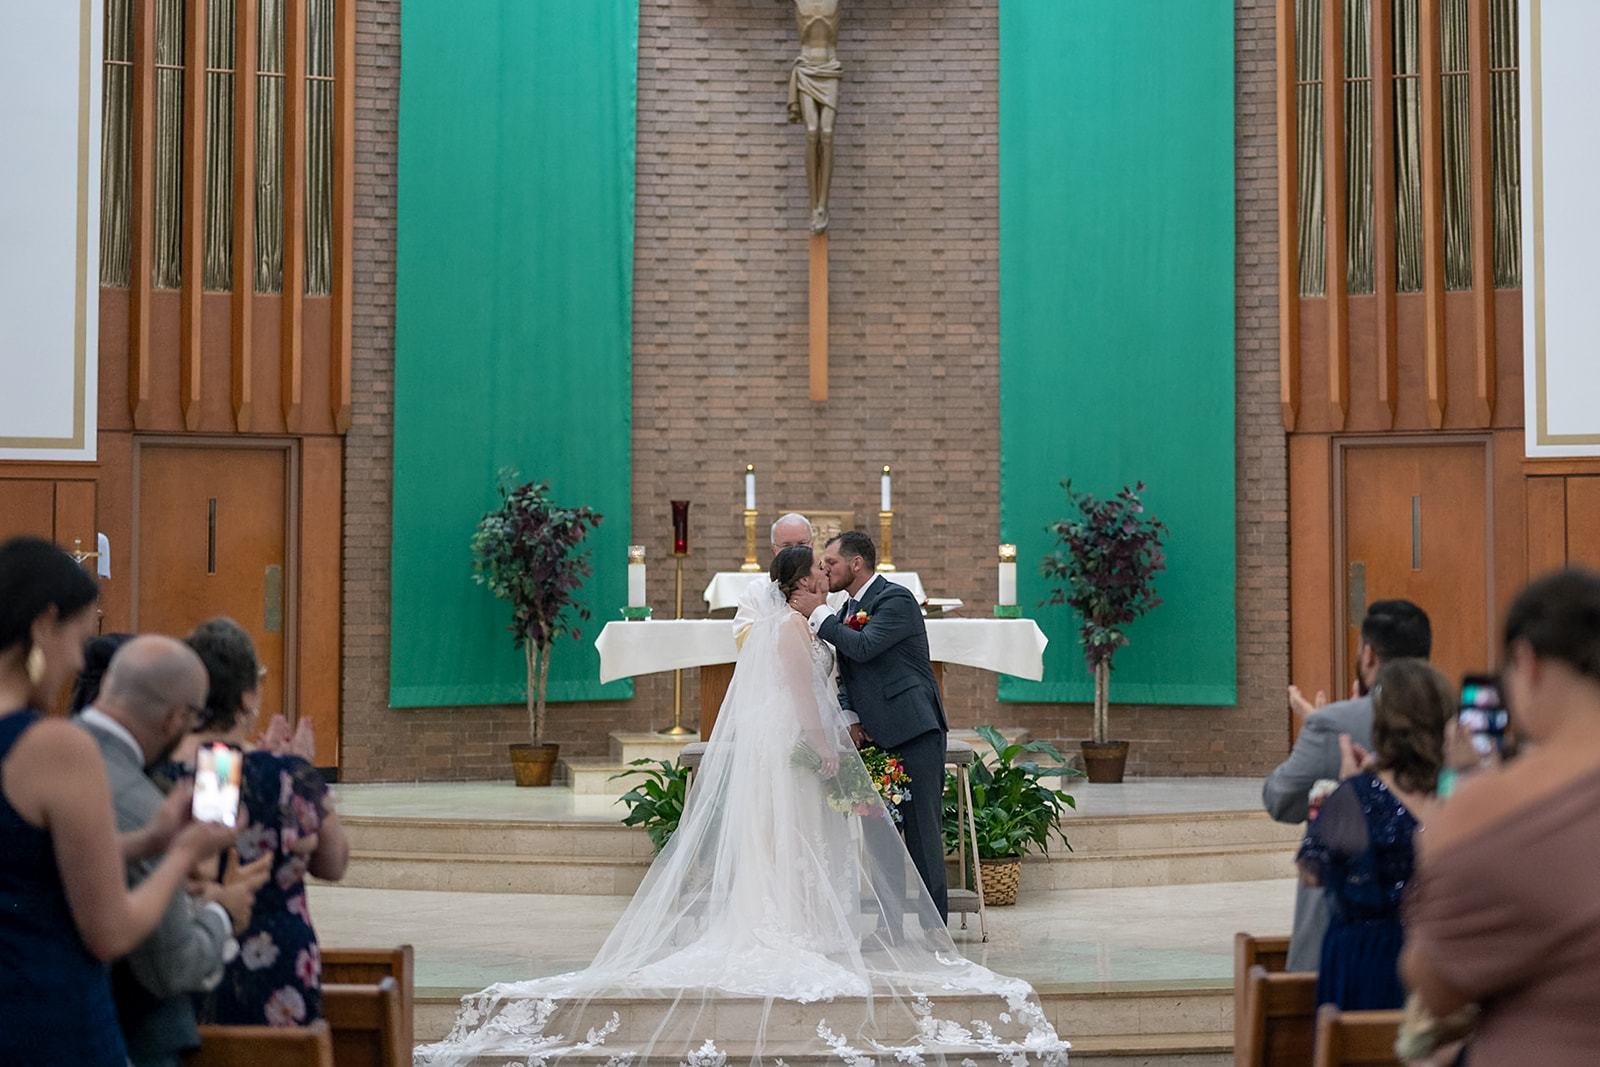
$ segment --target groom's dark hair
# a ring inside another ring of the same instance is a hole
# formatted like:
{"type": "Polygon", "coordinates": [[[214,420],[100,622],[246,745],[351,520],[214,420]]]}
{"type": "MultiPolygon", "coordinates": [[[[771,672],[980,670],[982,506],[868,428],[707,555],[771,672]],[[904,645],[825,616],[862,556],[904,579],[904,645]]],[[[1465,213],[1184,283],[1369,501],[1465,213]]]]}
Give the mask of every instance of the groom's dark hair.
{"type": "Polygon", "coordinates": [[[840,533],[828,541],[828,546],[838,543],[840,556],[856,556],[862,559],[868,572],[876,568],[876,550],[869,536],[859,531],[852,530],[840,533]]]}
{"type": "Polygon", "coordinates": [[[792,546],[781,551],[775,556],[769,572],[770,579],[777,584],[785,599],[792,595],[800,579],[811,574],[813,567],[813,550],[808,546],[792,546]]]}

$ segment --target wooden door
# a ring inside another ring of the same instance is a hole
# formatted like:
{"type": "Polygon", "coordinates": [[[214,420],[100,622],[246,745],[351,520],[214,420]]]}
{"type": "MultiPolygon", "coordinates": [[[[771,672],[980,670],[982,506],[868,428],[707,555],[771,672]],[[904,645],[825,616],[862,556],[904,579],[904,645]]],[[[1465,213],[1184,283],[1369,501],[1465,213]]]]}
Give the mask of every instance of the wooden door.
{"type": "Polygon", "coordinates": [[[1489,555],[1490,517],[1488,442],[1479,439],[1443,444],[1392,444],[1342,447],[1343,595],[1340,602],[1343,641],[1338,653],[1342,674],[1340,693],[1347,693],[1354,677],[1354,657],[1359,644],[1359,627],[1367,605],[1379,599],[1410,599],[1428,613],[1433,629],[1433,662],[1455,683],[1465,671],[1482,671],[1493,666],[1489,555]]]}
{"type": "Polygon", "coordinates": [[[269,447],[192,447],[187,445],[142,443],[137,452],[135,629],[182,636],[200,622],[217,615],[228,615],[250,633],[267,673],[262,684],[262,729],[277,712],[293,717],[293,664],[285,659],[291,607],[288,508],[291,451],[282,443],[273,442],[269,447]]]}

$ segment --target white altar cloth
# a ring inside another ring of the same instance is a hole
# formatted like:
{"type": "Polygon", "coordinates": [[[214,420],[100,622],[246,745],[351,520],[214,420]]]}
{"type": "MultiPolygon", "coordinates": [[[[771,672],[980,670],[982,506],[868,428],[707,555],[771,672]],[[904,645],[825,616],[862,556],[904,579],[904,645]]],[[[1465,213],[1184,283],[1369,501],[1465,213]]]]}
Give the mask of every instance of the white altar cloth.
{"type": "MultiPolygon", "coordinates": [[[[703,598],[711,610],[737,607],[740,598],[751,582],[758,580],[768,580],[767,572],[719,572],[714,575],[703,594],[703,598]]],[[[913,571],[889,571],[880,573],[887,579],[908,589],[921,605],[927,598],[918,573],[913,571]]]]}
{"type": "MultiPolygon", "coordinates": [[[[594,643],[600,655],[600,682],[607,683],[625,677],[734,661],[737,653],[730,619],[652,620],[639,622],[619,621],[608,622],[594,643]]],[[[975,667],[1036,681],[1043,679],[1043,653],[1048,640],[1032,619],[954,619],[929,619],[926,623],[931,660],[975,667]]]]}

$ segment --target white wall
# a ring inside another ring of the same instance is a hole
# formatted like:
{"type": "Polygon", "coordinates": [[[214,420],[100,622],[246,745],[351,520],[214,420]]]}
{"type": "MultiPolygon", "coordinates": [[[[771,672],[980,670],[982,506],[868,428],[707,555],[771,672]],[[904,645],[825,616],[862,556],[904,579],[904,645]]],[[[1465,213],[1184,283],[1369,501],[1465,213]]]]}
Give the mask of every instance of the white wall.
{"type": "Polygon", "coordinates": [[[102,0],[0,2],[0,255],[0,459],[92,460],[95,456],[97,362],[102,0]]]}

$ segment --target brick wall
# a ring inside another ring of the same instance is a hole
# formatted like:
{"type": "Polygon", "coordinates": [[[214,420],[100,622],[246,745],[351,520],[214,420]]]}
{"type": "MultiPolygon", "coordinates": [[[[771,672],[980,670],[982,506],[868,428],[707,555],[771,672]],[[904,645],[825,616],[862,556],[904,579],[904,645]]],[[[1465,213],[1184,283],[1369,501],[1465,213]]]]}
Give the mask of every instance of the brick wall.
{"type": "MultiPolygon", "coordinates": [[[[694,552],[685,565],[685,614],[703,615],[699,593],[712,573],[742,560],[742,469],[757,464],[763,530],[780,509],[852,510],[869,529],[877,510],[877,467],[894,465],[896,562],[919,571],[931,592],[991,603],[998,509],[997,0],[879,0],[845,7],[838,50],[845,67],[831,203],[831,399],[808,400],[806,199],[802,128],[784,121],[785,79],[797,45],[792,5],[711,0],[641,0],[634,317],[634,537],[652,558],[650,600],[658,615],[672,614],[668,500],[690,499],[694,552]]],[[[388,594],[399,2],[364,0],[358,11],[356,416],[347,445],[343,769],[349,780],[506,777],[504,745],[525,733],[520,708],[388,710],[388,594]]],[[[1284,443],[1276,408],[1275,195],[1272,4],[1237,0],[1239,708],[1112,708],[1117,734],[1137,740],[1129,769],[1138,774],[1256,773],[1278,762],[1287,746],[1287,541],[1284,443]]],[[[569,754],[604,754],[608,731],[665,726],[671,720],[672,677],[638,678],[634,701],[556,705],[550,732],[569,754]]],[[[1020,723],[1049,738],[1084,737],[1089,717],[1085,706],[998,705],[991,674],[954,666],[944,676],[953,725],[1020,723]]],[[[696,672],[684,674],[685,718],[698,714],[696,672]]]]}

